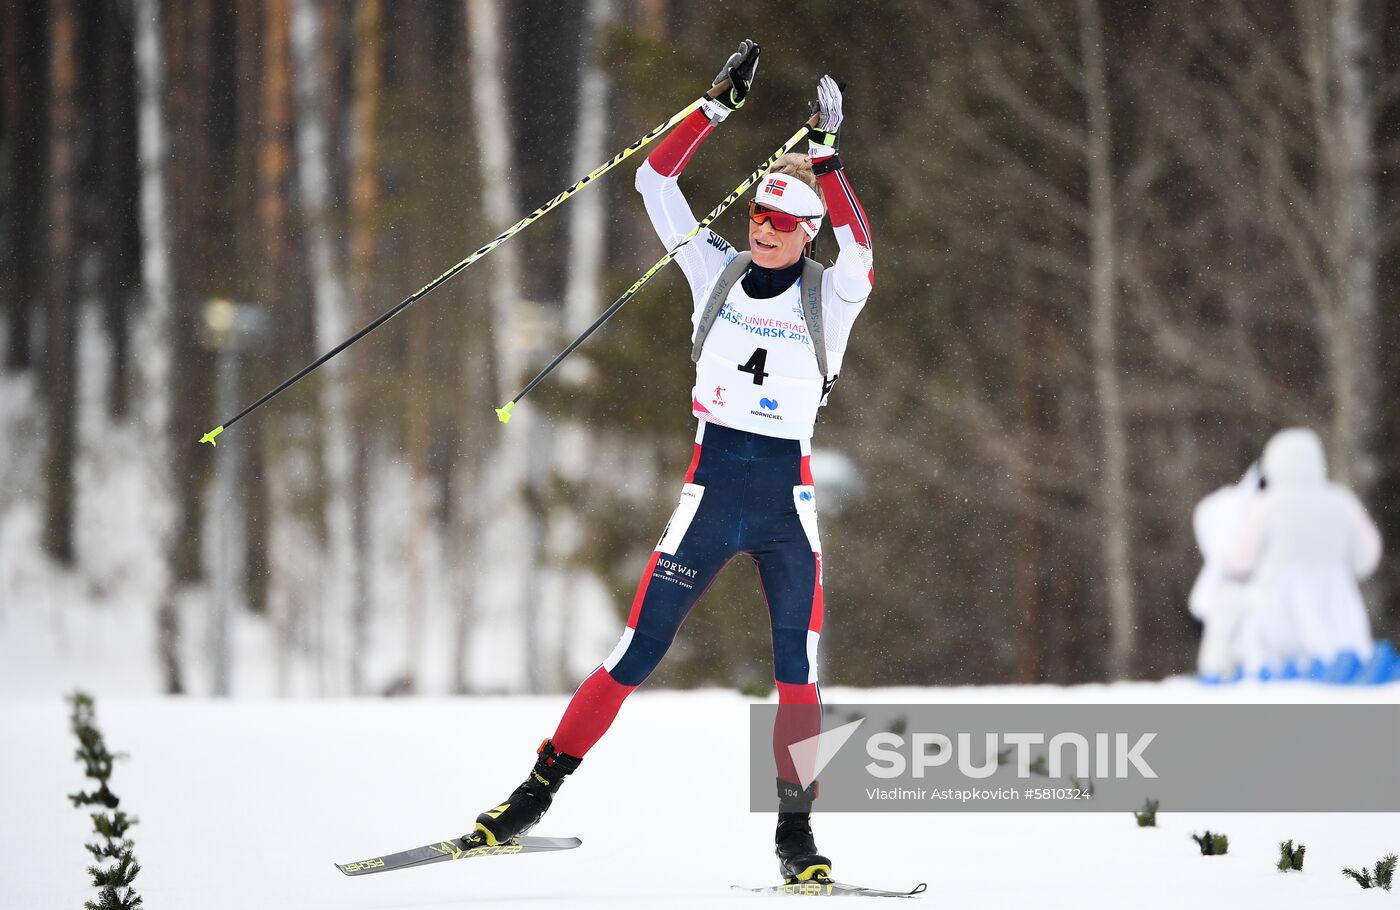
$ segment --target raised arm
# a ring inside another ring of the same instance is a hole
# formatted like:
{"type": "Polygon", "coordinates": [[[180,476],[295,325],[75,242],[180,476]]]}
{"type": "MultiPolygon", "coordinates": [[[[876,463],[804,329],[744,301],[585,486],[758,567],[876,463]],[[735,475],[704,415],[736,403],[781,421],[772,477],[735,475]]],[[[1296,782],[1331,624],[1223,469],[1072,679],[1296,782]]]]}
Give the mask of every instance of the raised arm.
{"type": "Polygon", "coordinates": [[[829,219],[840,248],[835,264],[825,272],[823,282],[826,321],[826,343],[830,351],[843,352],[854,322],[873,289],[873,241],[868,219],[842,167],[836,144],[837,131],[843,120],[842,93],[831,76],[824,76],[818,87],[818,127],[810,132],[809,154],[826,203],[829,219]]]}
{"type": "MultiPolygon", "coordinates": [[[[746,39],[729,58],[715,79],[716,87],[728,79],[730,87],[691,115],[662,140],[637,170],[635,186],[642,195],[648,215],[663,246],[670,250],[695,228],[697,221],[678,184],[678,177],[713,128],[744,103],[755,74],[760,48],[746,39]]],[[[703,304],[703,295],[734,253],[731,246],[717,234],[706,228],[675,257],[691,288],[697,307],[703,304]]]]}

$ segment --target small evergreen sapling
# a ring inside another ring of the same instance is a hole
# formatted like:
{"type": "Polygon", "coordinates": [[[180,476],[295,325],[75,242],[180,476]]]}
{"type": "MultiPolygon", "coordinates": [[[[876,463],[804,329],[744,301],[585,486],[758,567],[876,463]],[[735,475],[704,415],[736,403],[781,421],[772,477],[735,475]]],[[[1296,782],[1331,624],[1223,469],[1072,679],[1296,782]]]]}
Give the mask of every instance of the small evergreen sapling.
{"type": "Polygon", "coordinates": [[[1191,835],[1197,843],[1203,856],[1223,855],[1227,853],[1229,844],[1227,835],[1221,834],[1215,834],[1207,830],[1203,835],[1191,835]]]}
{"type": "Polygon", "coordinates": [[[738,689],[740,694],[751,698],[760,699],[765,699],[771,694],[773,687],[771,683],[759,680],[746,682],[739,684],[738,689]]]}
{"type": "Polygon", "coordinates": [[[1134,816],[1139,827],[1156,827],[1156,815],[1159,805],[1159,801],[1147,798],[1143,810],[1139,812],[1134,812],[1134,816]]]}
{"type": "Polygon", "coordinates": [[[1355,880],[1362,889],[1379,888],[1387,891],[1391,889],[1393,876],[1397,863],[1397,854],[1391,854],[1376,863],[1373,874],[1372,870],[1364,868],[1359,872],[1349,868],[1342,869],[1343,874],[1355,880]]]}
{"type": "Polygon", "coordinates": [[[1278,871],[1302,871],[1306,846],[1301,844],[1295,849],[1291,839],[1280,844],[1280,859],[1277,865],[1278,871]]]}
{"type": "Polygon", "coordinates": [[[138,821],[117,808],[120,800],[110,789],[109,780],[115,761],[125,756],[109,752],[95,723],[95,709],[92,697],[78,691],[69,697],[72,705],[71,725],[80,745],[74,756],[84,767],[87,777],[97,782],[96,789],[68,795],[74,806],[100,806],[112,812],[92,812],[94,830],[101,840],[84,845],[98,863],[88,868],[95,887],[100,889],[98,902],[84,902],[87,910],[134,910],[142,906],[142,898],[134,891],[133,882],[141,870],[133,854],[133,843],[128,836],[129,829],[138,821]]]}

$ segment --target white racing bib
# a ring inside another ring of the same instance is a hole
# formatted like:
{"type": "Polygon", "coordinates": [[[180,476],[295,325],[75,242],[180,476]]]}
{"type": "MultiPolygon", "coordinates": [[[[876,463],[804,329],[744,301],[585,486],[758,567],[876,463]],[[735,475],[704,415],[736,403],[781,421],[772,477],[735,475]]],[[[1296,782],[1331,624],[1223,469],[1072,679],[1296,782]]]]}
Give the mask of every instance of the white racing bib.
{"type": "MultiPolygon", "coordinates": [[[[693,391],[693,412],[697,417],[732,428],[779,438],[810,439],[825,389],[803,317],[798,283],[772,299],[751,299],[736,282],[706,340],[696,367],[696,381],[693,391]]],[[[841,355],[828,351],[828,367],[834,376],[839,371],[841,355]]]]}

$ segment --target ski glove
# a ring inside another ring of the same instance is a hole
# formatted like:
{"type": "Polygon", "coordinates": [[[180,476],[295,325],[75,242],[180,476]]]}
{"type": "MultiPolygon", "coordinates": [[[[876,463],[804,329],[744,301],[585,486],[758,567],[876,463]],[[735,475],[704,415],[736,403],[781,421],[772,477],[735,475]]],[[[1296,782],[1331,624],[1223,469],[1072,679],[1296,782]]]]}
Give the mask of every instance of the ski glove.
{"type": "Polygon", "coordinates": [[[735,53],[731,54],[711,84],[717,85],[726,79],[730,79],[731,87],[716,99],[706,102],[705,109],[715,123],[721,121],[731,112],[740,108],[746,100],[754,78],[761,50],[759,45],[749,39],[744,39],[735,53]]]}
{"type": "Polygon", "coordinates": [[[833,78],[827,75],[822,77],[818,85],[818,100],[811,105],[811,113],[817,115],[818,121],[816,127],[809,131],[809,139],[812,145],[834,149],[836,145],[836,135],[843,120],[841,88],[833,78]]]}

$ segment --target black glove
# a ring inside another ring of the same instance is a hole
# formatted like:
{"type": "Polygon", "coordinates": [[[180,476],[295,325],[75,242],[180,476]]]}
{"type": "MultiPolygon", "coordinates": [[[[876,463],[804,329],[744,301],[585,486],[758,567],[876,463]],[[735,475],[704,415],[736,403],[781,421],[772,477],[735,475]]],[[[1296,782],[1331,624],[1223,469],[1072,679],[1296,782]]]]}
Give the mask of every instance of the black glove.
{"type": "Polygon", "coordinates": [[[717,85],[726,79],[730,79],[731,85],[727,92],[722,93],[715,100],[730,111],[738,110],[746,100],[754,78],[761,50],[759,45],[748,38],[741,42],[737,51],[731,54],[711,84],[717,85]]]}

